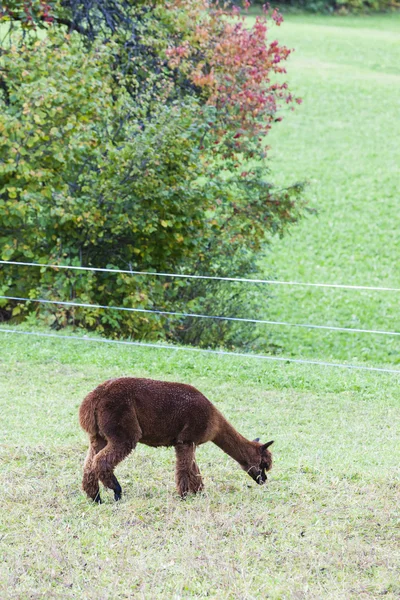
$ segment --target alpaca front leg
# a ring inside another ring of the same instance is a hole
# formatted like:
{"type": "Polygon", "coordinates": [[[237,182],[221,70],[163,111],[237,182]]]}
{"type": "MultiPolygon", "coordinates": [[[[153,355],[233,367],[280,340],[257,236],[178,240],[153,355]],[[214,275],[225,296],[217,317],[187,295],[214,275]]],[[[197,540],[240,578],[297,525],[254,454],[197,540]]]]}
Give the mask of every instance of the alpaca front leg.
{"type": "Polygon", "coordinates": [[[118,480],[114,474],[112,476],[112,484],[111,488],[114,492],[114,499],[117,501],[121,499],[122,493],[122,489],[120,484],[118,480]]]}
{"type": "Polygon", "coordinates": [[[183,499],[190,493],[196,493],[204,488],[200,472],[195,460],[195,443],[179,443],[175,446],[176,458],[176,466],[175,479],[178,492],[183,499]]]}

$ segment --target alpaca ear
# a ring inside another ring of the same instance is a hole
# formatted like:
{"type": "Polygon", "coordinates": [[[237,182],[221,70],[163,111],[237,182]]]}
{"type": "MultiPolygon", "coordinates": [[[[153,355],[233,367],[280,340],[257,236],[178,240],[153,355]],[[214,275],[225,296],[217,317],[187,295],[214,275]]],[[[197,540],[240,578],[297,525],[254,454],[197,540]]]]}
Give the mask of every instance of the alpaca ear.
{"type": "Polygon", "coordinates": [[[255,442],[259,442],[260,440],[260,438],[256,438],[252,441],[255,442]]]}
{"type": "Polygon", "coordinates": [[[262,450],[265,450],[275,442],[273,440],[268,442],[262,446],[262,450]]]}

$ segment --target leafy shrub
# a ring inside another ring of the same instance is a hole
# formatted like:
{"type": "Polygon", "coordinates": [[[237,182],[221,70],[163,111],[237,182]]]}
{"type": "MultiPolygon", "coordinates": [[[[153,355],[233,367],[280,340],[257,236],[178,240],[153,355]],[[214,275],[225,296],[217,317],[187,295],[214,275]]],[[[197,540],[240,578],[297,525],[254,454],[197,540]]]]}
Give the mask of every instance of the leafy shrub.
{"type": "MultiPolygon", "coordinates": [[[[26,32],[15,26],[1,50],[0,105],[0,243],[2,259],[151,271],[241,276],[255,270],[257,255],[273,234],[281,235],[301,214],[300,186],[278,191],[270,185],[263,137],[275,121],[281,103],[293,103],[294,97],[277,77],[285,72],[282,63],[290,51],[274,42],[266,44],[267,20],[259,17],[254,28],[248,31],[236,10],[229,17],[225,9],[206,10],[203,1],[177,0],[167,6],[156,2],[152,9],[139,3],[133,7],[113,2],[122,11],[115,27],[107,16],[108,2],[103,2],[104,22],[96,11],[91,20],[82,13],[89,4],[76,2],[49,5],[45,16],[42,2],[9,2],[6,17],[17,20],[16,4],[30,4],[19,21],[26,32]],[[36,36],[35,22],[47,28],[44,36],[36,36]]],[[[233,289],[219,282],[149,278],[100,272],[53,270],[8,265],[2,269],[1,294],[5,295],[150,310],[242,315],[257,307],[256,297],[239,286],[233,289]]],[[[18,320],[33,312],[59,328],[70,323],[110,335],[176,339],[197,344],[240,343],[242,328],[223,321],[199,321],[186,317],[173,318],[145,313],[0,300],[0,306],[18,320]]],[[[271,14],[277,23],[281,22],[278,13],[271,14]]]]}
{"type": "MultiPolygon", "coordinates": [[[[287,7],[295,9],[300,9],[315,12],[338,12],[342,13],[355,12],[365,12],[363,13],[395,10],[400,8],[400,2],[397,0],[280,0],[279,5],[283,11],[287,7]]],[[[252,4],[261,6],[265,4],[263,0],[255,0],[252,4]]]]}

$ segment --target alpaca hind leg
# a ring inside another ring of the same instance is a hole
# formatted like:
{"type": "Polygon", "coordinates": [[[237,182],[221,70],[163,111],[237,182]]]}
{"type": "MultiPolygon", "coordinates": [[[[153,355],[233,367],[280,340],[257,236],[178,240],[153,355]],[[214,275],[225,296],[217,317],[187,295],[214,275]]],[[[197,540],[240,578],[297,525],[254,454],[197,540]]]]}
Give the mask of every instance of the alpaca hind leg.
{"type": "Polygon", "coordinates": [[[122,405],[119,403],[105,411],[98,414],[98,426],[101,433],[107,440],[107,445],[95,457],[93,461],[94,470],[99,480],[107,487],[113,490],[115,500],[120,500],[122,493],[121,486],[113,472],[115,467],[135,448],[142,435],[142,431],[139,424],[136,414],[129,402],[122,405]]]}
{"type": "Polygon", "coordinates": [[[103,484],[104,486],[113,490],[115,500],[120,500],[122,493],[122,489],[116,477],[113,472],[115,467],[132,451],[136,444],[132,444],[132,442],[112,440],[109,440],[106,447],[96,455],[93,461],[93,465],[96,476],[103,484]]]}
{"type": "Polygon", "coordinates": [[[91,499],[98,503],[101,503],[99,488],[98,478],[93,468],[93,461],[97,453],[101,451],[107,444],[106,440],[97,435],[95,435],[90,437],[89,449],[85,459],[83,473],[82,488],[91,499]]]}
{"type": "Polygon", "coordinates": [[[203,490],[204,486],[200,470],[195,460],[193,460],[192,467],[192,471],[190,477],[190,491],[194,493],[196,493],[202,490],[203,490]]]}
{"type": "Polygon", "coordinates": [[[178,492],[183,499],[190,493],[196,493],[202,489],[203,485],[199,469],[195,461],[195,444],[190,442],[185,442],[183,443],[179,443],[175,446],[176,458],[176,468],[175,479],[178,492]]]}

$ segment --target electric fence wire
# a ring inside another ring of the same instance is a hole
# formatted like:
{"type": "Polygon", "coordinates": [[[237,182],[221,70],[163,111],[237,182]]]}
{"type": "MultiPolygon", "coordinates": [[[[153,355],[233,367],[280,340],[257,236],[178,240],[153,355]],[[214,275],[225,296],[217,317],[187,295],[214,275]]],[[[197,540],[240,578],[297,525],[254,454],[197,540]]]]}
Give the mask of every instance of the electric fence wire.
{"type": "MultiPolygon", "coordinates": [[[[396,374],[400,375],[400,370],[385,368],[321,361],[247,353],[242,353],[219,350],[205,349],[193,347],[183,347],[164,344],[160,344],[122,340],[113,340],[105,338],[97,338],[52,334],[37,332],[6,329],[0,327],[0,333],[27,335],[42,337],[133,346],[181,351],[206,353],[216,355],[260,359],[285,363],[307,364],[325,367],[331,367],[396,374]]],[[[305,324],[244,318],[158,310],[61,301],[56,301],[44,299],[19,297],[1,295],[0,298],[18,301],[34,302],[58,305],[117,310],[133,312],[158,314],[168,316],[190,317],[284,326],[288,326],[356,333],[365,333],[398,336],[400,332],[339,327],[322,325],[305,324]]],[[[306,286],[360,290],[400,292],[400,288],[394,288],[299,282],[287,282],[272,280],[193,275],[170,273],[147,272],[116,269],[81,267],[77,266],[33,263],[0,260],[0,264],[8,265],[9,264],[44,268],[65,269],[138,275],[172,277],[191,279],[202,279],[251,283],[306,286]]]]}
{"type": "Polygon", "coordinates": [[[192,347],[131,341],[125,340],[113,340],[106,338],[93,338],[86,336],[75,336],[54,334],[50,334],[39,332],[25,331],[0,328],[0,333],[10,334],[27,335],[64,340],[71,340],[87,342],[93,342],[150,348],[157,349],[164,349],[176,351],[192,352],[233,357],[237,357],[275,361],[283,363],[308,364],[323,367],[331,367],[342,368],[352,370],[357,370],[395,374],[400,375],[400,370],[386,368],[372,367],[358,365],[301,359],[297,359],[286,357],[279,357],[266,355],[247,353],[240,353],[221,350],[215,350],[192,347]]]}
{"type": "Polygon", "coordinates": [[[329,330],[350,333],[364,333],[393,336],[400,336],[400,332],[396,332],[380,330],[373,330],[322,325],[307,324],[265,320],[261,319],[256,319],[202,314],[139,308],[105,305],[67,301],[59,301],[36,298],[17,297],[13,296],[0,295],[0,299],[7,299],[17,301],[33,302],[47,304],[98,309],[108,309],[112,310],[154,314],[159,315],[208,319],[259,324],[265,324],[277,326],[282,326],[297,327],[321,330],[329,330]]]}
{"type": "Polygon", "coordinates": [[[314,287],[333,288],[355,290],[378,291],[400,292],[400,288],[358,285],[331,284],[327,283],[298,282],[260,279],[214,276],[174,273],[162,273],[156,272],[128,270],[77,266],[70,265],[48,264],[14,261],[8,261],[0,260],[0,264],[7,265],[13,265],[28,266],[44,268],[65,269],[98,272],[117,273],[141,276],[148,276],[191,279],[229,281],[233,282],[263,284],[276,285],[284,285],[314,287]]]}

